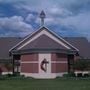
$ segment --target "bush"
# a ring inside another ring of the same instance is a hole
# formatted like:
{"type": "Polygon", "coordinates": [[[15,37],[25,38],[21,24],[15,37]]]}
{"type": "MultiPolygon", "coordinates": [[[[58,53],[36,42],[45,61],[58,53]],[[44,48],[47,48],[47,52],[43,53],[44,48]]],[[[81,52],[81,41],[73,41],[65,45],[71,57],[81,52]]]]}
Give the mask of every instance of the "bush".
{"type": "Polygon", "coordinates": [[[16,72],[12,75],[15,76],[20,76],[20,72],[16,72]]]}
{"type": "Polygon", "coordinates": [[[82,73],[78,73],[77,76],[78,77],[82,77],[82,73]]]}
{"type": "Polygon", "coordinates": [[[90,77],[90,75],[88,74],[84,74],[83,78],[84,77],[90,77]]]}
{"type": "Polygon", "coordinates": [[[5,74],[9,77],[11,77],[13,75],[11,74],[5,74]]]}
{"type": "Polygon", "coordinates": [[[0,75],[0,80],[4,80],[9,77],[6,75],[0,75]]]}
{"type": "Polygon", "coordinates": [[[77,70],[83,71],[90,70],[90,60],[84,59],[79,59],[75,61],[74,64],[74,69],[77,70]]]}
{"type": "Polygon", "coordinates": [[[63,77],[75,77],[75,74],[73,73],[67,73],[69,74],[64,74],[63,77]]]}

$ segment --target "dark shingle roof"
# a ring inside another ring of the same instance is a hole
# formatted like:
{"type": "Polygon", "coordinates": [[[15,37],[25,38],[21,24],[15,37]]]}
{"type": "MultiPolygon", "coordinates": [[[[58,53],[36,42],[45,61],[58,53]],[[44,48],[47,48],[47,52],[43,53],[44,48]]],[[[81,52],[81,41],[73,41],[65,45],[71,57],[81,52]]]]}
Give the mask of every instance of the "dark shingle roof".
{"type": "Polygon", "coordinates": [[[79,49],[79,52],[81,57],[90,58],[90,42],[88,42],[88,40],[86,38],[82,37],[68,37],[64,39],[66,40],[78,49],[79,49]]]}
{"type": "Polygon", "coordinates": [[[55,41],[49,37],[43,34],[44,35],[42,35],[27,45],[20,50],[31,49],[66,49],[64,50],[68,49],[66,48],[55,41]]]}
{"type": "MultiPolygon", "coordinates": [[[[76,47],[72,46],[70,43],[67,42],[66,40],[63,39],[61,36],[59,36],[57,34],[50,30],[47,27],[41,27],[35,32],[26,36],[22,41],[10,50],[11,52],[15,50],[18,50],[19,47],[19,50],[21,50],[23,46],[24,47],[24,46],[29,46],[26,44],[25,43],[29,42],[30,39],[34,38],[36,35],[39,35],[41,33],[41,35],[43,35],[43,33],[48,36],[49,33],[50,35],[54,36],[58,40],[65,44],[68,48],[70,48],[70,50],[73,50],[73,51],[78,51],[78,49],[76,47]],[[45,32],[42,31],[45,31],[45,32]],[[45,32],[47,32],[45,33],[45,32]],[[21,47],[21,48],[20,48],[21,47]]],[[[40,46],[39,48],[41,48],[40,46]]],[[[31,45],[31,44],[28,44],[31,45]]],[[[52,38],[50,37],[50,38],[52,38]]],[[[54,44],[53,44],[54,45],[54,44]]]]}
{"type": "Polygon", "coordinates": [[[11,48],[15,45],[20,41],[21,41],[21,38],[13,37],[1,37],[0,40],[0,59],[5,58],[9,58],[9,49],[11,48]]]}
{"type": "MultiPolygon", "coordinates": [[[[67,38],[63,38],[66,40],[74,46],[79,49],[80,56],[87,58],[90,58],[90,44],[86,38],[80,37],[65,37],[67,38]]],[[[7,37],[5,38],[0,38],[0,58],[9,58],[9,49],[10,49],[23,39],[15,37],[7,37]]],[[[32,42],[33,45],[37,47],[39,46],[37,44],[39,43],[36,43],[32,42]]],[[[52,47],[50,43],[49,45],[51,46],[51,49],[53,47],[53,43],[52,43],[52,47]]],[[[59,47],[57,44],[55,46],[59,47]]],[[[44,35],[43,39],[45,37],[44,35]]],[[[43,42],[45,41],[44,39],[43,42]]],[[[49,41],[51,42],[53,41],[49,41]]],[[[46,46],[47,48],[47,45],[46,46]]]]}

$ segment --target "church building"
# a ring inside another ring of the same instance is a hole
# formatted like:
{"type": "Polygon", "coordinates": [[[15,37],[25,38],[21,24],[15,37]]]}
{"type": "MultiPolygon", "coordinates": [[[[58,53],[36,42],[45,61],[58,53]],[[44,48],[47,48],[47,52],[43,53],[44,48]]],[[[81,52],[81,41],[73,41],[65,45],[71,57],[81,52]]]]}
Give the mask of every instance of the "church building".
{"type": "Polygon", "coordinates": [[[45,13],[42,11],[40,15],[41,21],[41,26],[38,30],[24,38],[23,40],[16,45],[10,49],[10,51],[13,56],[14,62],[15,60],[15,58],[16,60],[19,55],[20,63],[20,72],[22,75],[29,76],[36,78],[55,78],[57,76],[61,76],[65,73],[70,72],[70,64],[69,66],[70,61],[73,61],[76,57],[77,59],[77,55],[79,50],[68,42],[61,37],[56,34],[50,30],[46,27],[45,28],[44,23],[45,13]]]}
{"type": "MultiPolygon", "coordinates": [[[[35,78],[55,78],[59,76],[64,76],[62,75],[73,71],[73,63],[76,59],[80,58],[80,54],[83,53],[82,50],[81,46],[77,45],[80,43],[78,40],[79,43],[75,43],[73,39],[72,41],[71,41],[66,38],[66,39],[58,35],[54,32],[50,30],[46,27],[44,25],[44,20],[46,16],[45,15],[44,11],[42,11],[40,15],[41,21],[41,27],[36,31],[29,35],[28,35],[23,39],[22,39],[16,43],[16,44],[11,47],[10,46],[9,52],[10,56],[13,60],[13,73],[18,70],[19,71],[21,75],[23,75],[35,78]],[[21,63],[20,64],[16,69],[15,64],[17,62],[21,63]],[[74,43],[72,43],[73,41],[74,43]]],[[[88,49],[90,44],[88,42],[88,49]]]]}

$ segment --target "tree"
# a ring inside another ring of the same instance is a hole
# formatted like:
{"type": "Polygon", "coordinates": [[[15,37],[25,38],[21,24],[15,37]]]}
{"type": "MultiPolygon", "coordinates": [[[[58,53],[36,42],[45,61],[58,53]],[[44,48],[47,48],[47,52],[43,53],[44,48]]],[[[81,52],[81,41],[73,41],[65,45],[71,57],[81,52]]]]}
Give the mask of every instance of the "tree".
{"type": "Polygon", "coordinates": [[[12,70],[12,64],[10,63],[5,63],[4,65],[8,72],[12,70]]]}
{"type": "Polygon", "coordinates": [[[90,70],[90,60],[86,59],[78,59],[80,60],[76,60],[74,63],[74,70],[80,70],[81,71],[90,70]]]}

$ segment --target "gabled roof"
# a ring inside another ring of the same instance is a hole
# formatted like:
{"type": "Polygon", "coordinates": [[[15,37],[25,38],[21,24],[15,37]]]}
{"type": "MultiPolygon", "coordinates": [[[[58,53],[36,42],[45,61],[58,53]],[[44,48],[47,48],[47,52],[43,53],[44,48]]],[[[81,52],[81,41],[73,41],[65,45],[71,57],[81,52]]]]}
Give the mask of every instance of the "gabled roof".
{"type": "MultiPolygon", "coordinates": [[[[65,37],[64,39],[66,40],[79,49],[80,56],[84,57],[85,58],[89,58],[90,60],[90,42],[87,42],[89,41],[85,38],[81,37],[65,37]]],[[[0,63],[2,58],[3,60],[3,58],[7,60],[6,58],[10,58],[9,55],[9,49],[11,48],[18,43],[23,40],[23,38],[13,37],[9,37],[1,38],[0,36],[0,63]]],[[[5,60],[4,59],[4,61],[5,61],[5,60]]]]}
{"type": "Polygon", "coordinates": [[[38,31],[35,32],[30,35],[29,35],[20,42],[15,46],[14,47],[10,49],[10,51],[15,50],[20,50],[25,49],[36,48],[37,45],[37,49],[38,48],[44,48],[45,49],[47,45],[47,49],[48,48],[50,47],[50,43],[48,43],[48,39],[52,44],[51,47],[55,48],[56,46],[59,50],[61,48],[62,49],[66,49],[70,50],[79,51],[76,47],[73,46],[68,42],[61,37],[56,34],[45,27],[41,27],[38,31]],[[44,43],[43,40],[41,38],[42,37],[47,41],[44,41],[44,43]],[[37,42],[39,44],[38,46],[37,44],[37,42]],[[41,43],[40,41],[41,41],[42,41],[41,43]],[[36,43],[36,46],[35,45],[36,43]]]}
{"type": "Polygon", "coordinates": [[[22,48],[22,50],[33,49],[66,49],[64,46],[60,45],[60,44],[49,37],[45,35],[42,35],[27,45],[22,48]]]}

